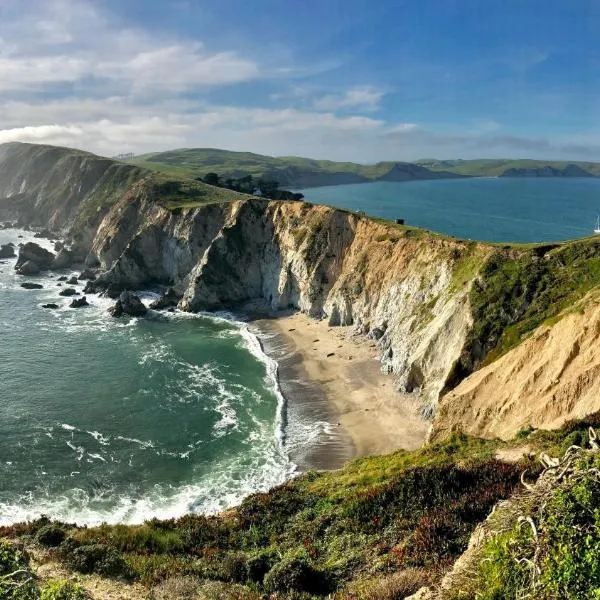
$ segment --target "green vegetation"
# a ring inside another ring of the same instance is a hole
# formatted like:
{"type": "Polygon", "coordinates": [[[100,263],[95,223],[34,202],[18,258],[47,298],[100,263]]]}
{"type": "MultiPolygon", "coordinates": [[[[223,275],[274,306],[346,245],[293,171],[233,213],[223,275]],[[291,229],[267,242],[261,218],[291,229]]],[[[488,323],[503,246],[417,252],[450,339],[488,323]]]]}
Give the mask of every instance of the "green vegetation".
{"type": "MultiPolygon", "coordinates": [[[[43,518],[33,522],[0,529],[0,533],[27,545],[44,545],[45,551],[72,571],[127,580],[137,579],[150,588],[149,597],[155,600],[204,596],[255,600],[269,593],[281,598],[352,597],[379,600],[393,600],[412,593],[424,585],[436,585],[465,549],[474,528],[483,521],[499,500],[515,496],[521,472],[527,469],[530,482],[542,471],[531,457],[510,465],[494,458],[498,449],[524,446],[560,456],[573,444],[584,446],[589,442],[588,426],[600,424],[600,415],[583,422],[571,422],[558,432],[524,430],[510,443],[456,435],[445,442],[411,452],[399,451],[388,455],[354,460],[339,471],[306,474],[266,493],[250,496],[238,507],[218,516],[187,515],[177,520],[161,521],[154,519],[139,525],[104,525],[90,529],[55,523],[43,518]]],[[[600,522],[600,478],[594,473],[593,486],[574,487],[546,504],[544,522],[552,528],[543,562],[548,594],[539,598],[575,598],[587,596],[561,595],[563,589],[579,590],[586,576],[592,583],[598,580],[599,535],[593,528],[600,522]],[[581,532],[572,525],[586,522],[581,532]]],[[[483,598],[510,598],[530,571],[513,560],[515,556],[531,557],[531,529],[511,525],[490,542],[484,554],[496,562],[483,561],[471,584],[490,594],[483,598]]],[[[22,569],[31,591],[28,597],[21,587],[17,596],[0,596],[11,600],[48,599],[81,600],[83,592],[79,586],[59,581],[40,586],[30,572],[28,555],[13,541],[0,542],[0,574],[22,569]]],[[[587,470],[600,466],[599,458],[587,470]]],[[[534,510],[537,503],[523,505],[534,510]]]]}
{"type": "Polygon", "coordinates": [[[454,595],[456,599],[477,597],[486,600],[532,597],[542,600],[561,599],[569,600],[600,599],[600,457],[597,453],[576,451],[555,470],[548,472],[531,492],[514,502],[512,506],[497,516],[491,527],[496,531],[485,544],[480,555],[473,589],[454,595]]]}
{"type": "MultiPolygon", "coordinates": [[[[456,436],[446,443],[414,452],[397,452],[388,456],[367,458],[352,462],[339,472],[309,473],[266,493],[249,497],[236,509],[216,518],[190,515],[171,521],[152,520],[138,526],[110,525],[86,529],[63,525],[69,536],[51,552],[71,570],[122,578],[139,578],[143,583],[156,585],[167,578],[193,576],[198,579],[245,586],[248,591],[310,594],[322,596],[368,580],[395,577],[398,572],[409,571],[403,582],[436,581],[465,548],[472,530],[498,500],[509,497],[517,485],[521,466],[502,463],[492,458],[496,443],[456,436]]],[[[48,535],[48,521],[44,519],[11,529],[11,533],[37,540],[48,535]]]]}
{"type": "Polygon", "coordinates": [[[595,176],[600,176],[600,163],[577,161],[547,161],[528,159],[495,159],[451,160],[421,159],[415,163],[434,171],[447,171],[468,176],[499,176],[511,169],[539,169],[547,166],[559,170],[563,170],[571,164],[595,176]]]}
{"type": "Polygon", "coordinates": [[[558,317],[563,311],[572,307],[587,293],[600,284],[600,239],[587,239],[559,245],[539,245],[529,249],[497,248],[480,270],[480,276],[473,284],[470,295],[474,323],[467,339],[466,347],[451,379],[452,384],[457,383],[481,364],[491,362],[518,344],[537,327],[558,317]]]}
{"type": "Polygon", "coordinates": [[[381,179],[387,180],[430,179],[444,177],[455,177],[456,173],[443,173],[438,170],[431,171],[419,165],[408,163],[388,161],[370,165],[295,157],[273,157],[245,152],[238,152],[216,149],[197,148],[195,149],[181,149],[138,156],[128,161],[143,168],[177,177],[196,178],[203,178],[210,173],[219,173],[223,179],[237,179],[249,176],[277,181],[280,186],[294,188],[371,181],[381,179]]]}
{"type": "Polygon", "coordinates": [[[276,200],[302,200],[304,196],[300,193],[296,193],[285,190],[279,189],[279,183],[273,179],[255,178],[250,174],[240,178],[222,177],[214,172],[210,172],[202,177],[196,178],[211,186],[221,187],[242,193],[259,195],[265,198],[276,200]]]}

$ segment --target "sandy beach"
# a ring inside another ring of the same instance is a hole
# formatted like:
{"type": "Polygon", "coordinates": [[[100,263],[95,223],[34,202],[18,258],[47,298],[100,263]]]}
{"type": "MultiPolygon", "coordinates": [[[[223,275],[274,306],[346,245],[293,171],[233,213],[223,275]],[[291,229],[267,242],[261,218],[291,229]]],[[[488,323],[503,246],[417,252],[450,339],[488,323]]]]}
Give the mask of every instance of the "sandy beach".
{"type": "Polygon", "coordinates": [[[423,443],[430,424],[419,416],[417,402],[413,396],[399,393],[394,388],[394,376],[382,373],[375,343],[355,333],[352,327],[329,327],[326,322],[312,319],[300,313],[255,321],[263,332],[271,332],[278,341],[276,357],[280,365],[280,379],[284,395],[291,395],[291,408],[299,402],[308,408],[323,404],[327,414],[327,420],[337,429],[338,447],[323,456],[323,449],[309,460],[310,466],[321,468],[336,468],[351,457],[387,453],[399,448],[415,449],[423,443]],[[303,382],[309,389],[285,389],[286,384],[303,382]]]}

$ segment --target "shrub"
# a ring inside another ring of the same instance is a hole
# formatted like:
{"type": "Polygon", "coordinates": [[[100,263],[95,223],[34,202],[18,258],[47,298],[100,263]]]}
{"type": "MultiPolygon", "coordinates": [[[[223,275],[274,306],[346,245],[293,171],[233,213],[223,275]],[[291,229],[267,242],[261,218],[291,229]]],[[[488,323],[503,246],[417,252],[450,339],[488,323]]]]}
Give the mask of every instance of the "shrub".
{"type": "Polygon", "coordinates": [[[0,598],[3,600],[34,600],[37,595],[37,591],[34,578],[28,568],[29,564],[29,556],[15,545],[5,540],[0,540],[0,598]]]}
{"type": "Polygon", "coordinates": [[[50,523],[41,527],[37,532],[36,539],[41,545],[49,547],[57,547],[66,539],[66,533],[62,526],[52,523],[50,523]]]}
{"type": "Polygon", "coordinates": [[[67,581],[50,581],[41,591],[40,600],[88,600],[90,597],[86,590],[78,584],[67,581]]]}
{"type": "Polygon", "coordinates": [[[285,557],[279,562],[274,565],[264,578],[264,587],[266,592],[270,593],[279,592],[302,591],[309,592],[316,591],[315,584],[319,577],[309,562],[306,556],[301,554],[285,557]]]}
{"type": "Polygon", "coordinates": [[[120,553],[114,549],[100,544],[85,544],[68,550],[67,554],[65,557],[66,561],[71,568],[82,573],[90,573],[94,572],[103,575],[111,577],[120,577],[131,578],[132,574],[130,568],[120,553]]]}

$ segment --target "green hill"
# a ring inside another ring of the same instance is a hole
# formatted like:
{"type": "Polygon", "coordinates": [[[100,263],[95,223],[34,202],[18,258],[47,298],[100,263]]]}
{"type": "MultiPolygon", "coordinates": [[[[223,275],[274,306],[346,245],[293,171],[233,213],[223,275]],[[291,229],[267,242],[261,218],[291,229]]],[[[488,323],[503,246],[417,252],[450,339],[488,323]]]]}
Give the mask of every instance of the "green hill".
{"type": "Polygon", "coordinates": [[[554,176],[600,176],[600,163],[573,161],[548,161],[529,159],[494,159],[454,160],[420,159],[415,163],[433,171],[445,171],[467,176],[517,176],[525,170],[530,172],[539,171],[539,176],[553,176],[550,173],[544,175],[543,170],[549,168],[558,172],[554,176]]]}
{"type": "Polygon", "coordinates": [[[297,188],[365,182],[378,180],[399,181],[422,179],[456,178],[463,175],[447,172],[442,169],[431,170],[423,166],[405,162],[381,162],[370,165],[295,157],[272,157],[246,152],[236,152],[224,150],[196,148],[198,149],[184,149],[141,155],[128,161],[141,167],[173,175],[191,178],[201,177],[210,172],[215,172],[224,177],[238,178],[249,175],[277,180],[281,187],[297,188]]]}

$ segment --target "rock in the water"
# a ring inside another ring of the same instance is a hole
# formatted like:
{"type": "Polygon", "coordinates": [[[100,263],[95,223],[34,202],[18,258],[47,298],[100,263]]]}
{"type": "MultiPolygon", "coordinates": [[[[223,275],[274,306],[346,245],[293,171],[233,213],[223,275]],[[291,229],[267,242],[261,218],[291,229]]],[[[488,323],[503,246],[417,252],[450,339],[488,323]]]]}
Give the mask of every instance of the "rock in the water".
{"type": "Polygon", "coordinates": [[[88,268],[81,272],[82,273],[78,276],[78,280],[92,280],[92,281],[96,279],[96,277],[95,272],[88,268]]]}
{"type": "Polygon", "coordinates": [[[45,270],[50,268],[55,258],[55,255],[37,244],[33,242],[29,242],[20,247],[17,261],[14,268],[18,270],[27,262],[32,262],[36,264],[39,270],[45,270]]]}
{"type": "Polygon", "coordinates": [[[14,249],[12,244],[3,244],[0,248],[0,259],[8,258],[12,258],[16,256],[14,249]]]}
{"type": "Polygon", "coordinates": [[[154,301],[150,304],[150,309],[158,310],[176,306],[181,298],[174,292],[173,288],[168,288],[164,294],[158,299],[154,301]]]}
{"type": "Polygon", "coordinates": [[[85,296],[81,298],[77,299],[73,299],[70,305],[70,308],[78,308],[82,307],[89,306],[89,304],[85,296]]]}
{"type": "Polygon", "coordinates": [[[42,305],[42,308],[53,309],[58,309],[59,307],[57,304],[53,303],[50,303],[42,305]]]}
{"type": "Polygon", "coordinates": [[[56,236],[50,231],[45,228],[41,230],[34,234],[34,238],[38,238],[55,239],[56,236]]]}
{"type": "Polygon", "coordinates": [[[63,247],[58,253],[55,258],[52,265],[52,269],[60,269],[68,267],[73,261],[72,255],[70,251],[63,247]]]}
{"type": "Polygon", "coordinates": [[[25,282],[20,284],[21,287],[25,289],[42,289],[43,285],[35,283],[27,282],[25,282]]]}
{"type": "Polygon", "coordinates": [[[67,276],[61,276],[56,280],[59,281],[67,281],[67,276]]]}
{"type": "Polygon", "coordinates": [[[59,292],[59,295],[64,296],[70,296],[79,295],[79,294],[75,289],[71,288],[65,288],[59,292]]]}
{"type": "Polygon", "coordinates": [[[129,291],[123,291],[114,306],[108,309],[112,316],[119,317],[125,314],[133,316],[144,316],[148,310],[146,307],[136,295],[129,291]]]}
{"type": "Polygon", "coordinates": [[[54,247],[55,252],[59,252],[65,247],[63,242],[59,240],[55,242],[54,247]]]}
{"type": "Polygon", "coordinates": [[[79,282],[78,281],[77,277],[73,276],[65,282],[70,285],[75,285],[79,282]]]}
{"type": "Polygon", "coordinates": [[[17,273],[21,275],[31,275],[38,274],[41,270],[39,266],[33,261],[29,260],[25,262],[17,269],[17,273]]]}

